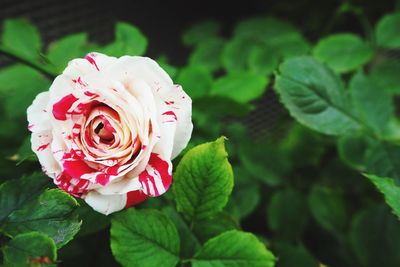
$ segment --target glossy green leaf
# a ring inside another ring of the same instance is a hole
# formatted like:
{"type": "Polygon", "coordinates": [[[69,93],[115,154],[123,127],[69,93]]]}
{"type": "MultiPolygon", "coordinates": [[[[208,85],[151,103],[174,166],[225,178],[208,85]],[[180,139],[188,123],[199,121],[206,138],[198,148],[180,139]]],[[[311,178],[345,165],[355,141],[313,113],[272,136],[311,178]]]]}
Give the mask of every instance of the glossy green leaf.
{"type": "Polygon", "coordinates": [[[347,95],[339,78],[329,69],[322,64],[309,57],[297,57],[285,61],[280,67],[276,78],[275,87],[280,96],[281,101],[296,120],[308,127],[325,134],[338,135],[360,128],[360,124],[358,120],[352,113],[347,95]]]}
{"type": "Polygon", "coordinates": [[[194,267],[217,266],[226,267],[241,266],[264,267],[274,267],[276,259],[270,251],[266,249],[265,245],[258,240],[253,234],[233,230],[224,233],[207,241],[203,247],[197,252],[192,262],[194,267]]]}
{"type": "Polygon", "coordinates": [[[341,231],[345,228],[347,219],[347,213],[345,201],[340,193],[331,189],[332,188],[314,185],[310,192],[308,196],[308,206],[312,215],[317,222],[325,229],[332,232],[341,231]]]}
{"type": "Polygon", "coordinates": [[[400,94],[400,75],[397,74],[400,73],[400,62],[395,58],[391,58],[393,59],[388,59],[377,63],[372,66],[369,74],[372,80],[382,89],[391,93],[400,94]]]}
{"type": "Polygon", "coordinates": [[[400,24],[400,12],[388,14],[383,17],[377,24],[375,33],[376,35],[376,41],[379,46],[385,48],[400,48],[400,38],[399,34],[400,24]]]}
{"type": "Polygon", "coordinates": [[[177,82],[182,85],[185,91],[192,99],[196,99],[207,95],[211,88],[213,82],[213,78],[211,74],[208,70],[203,67],[197,66],[190,66],[180,70],[179,74],[177,78],[177,82]]]}
{"type": "Polygon", "coordinates": [[[124,267],[137,266],[159,266],[174,267],[178,263],[180,246],[179,237],[176,227],[166,215],[156,210],[136,210],[132,208],[115,215],[112,220],[111,231],[111,250],[117,261],[124,267]]]}
{"type": "Polygon", "coordinates": [[[350,243],[355,254],[356,258],[359,262],[358,266],[372,267],[381,266],[395,267],[400,265],[400,256],[398,252],[400,248],[400,225],[398,219],[390,213],[386,206],[381,205],[379,206],[373,206],[357,213],[352,220],[350,232],[350,243]]]}
{"type": "Polygon", "coordinates": [[[47,53],[47,57],[49,61],[50,59],[51,64],[55,66],[57,71],[60,73],[64,70],[67,65],[69,61],[75,58],[80,58],[84,57],[86,53],[90,52],[87,48],[88,37],[86,33],[79,33],[77,34],[69,35],[62,38],[50,44],[47,53]]]}
{"type": "Polygon", "coordinates": [[[240,228],[238,224],[235,220],[230,213],[225,212],[221,212],[211,218],[197,221],[193,224],[193,231],[200,241],[204,243],[209,239],[214,237],[227,231],[232,230],[238,229],[240,228]]]}
{"type": "Polygon", "coordinates": [[[215,37],[219,33],[221,29],[221,25],[216,21],[212,20],[208,20],[196,24],[194,25],[185,32],[182,37],[183,43],[188,46],[190,46],[200,44],[204,41],[211,38],[215,37]]]}
{"type": "Polygon", "coordinates": [[[368,148],[368,140],[363,133],[356,133],[340,136],[337,141],[337,147],[339,156],[343,162],[347,164],[351,167],[357,170],[361,171],[365,171],[366,165],[365,167],[365,162],[366,152],[368,148]]]}
{"type": "Polygon", "coordinates": [[[227,152],[225,151],[224,138],[220,137],[216,141],[202,144],[195,147],[188,151],[183,157],[178,165],[174,176],[173,191],[177,205],[177,210],[184,213],[190,220],[203,219],[209,218],[221,211],[227,203],[233,187],[233,175],[232,168],[227,158],[227,152]]]}
{"type": "Polygon", "coordinates": [[[350,92],[354,109],[359,118],[364,121],[366,125],[367,125],[377,132],[382,132],[388,124],[394,113],[394,107],[391,96],[384,90],[375,84],[372,79],[370,79],[360,72],[359,72],[353,76],[350,82],[350,92]]]}
{"type": "Polygon", "coordinates": [[[316,267],[320,266],[317,260],[313,258],[313,257],[310,253],[305,247],[301,246],[296,246],[285,244],[279,246],[277,256],[278,258],[277,267],[294,267],[292,266],[301,267],[316,267]]]}
{"type": "Polygon", "coordinates": [[[249,69],[254,72],[260,75],[268,75],[272,74],[272,73],[278,65],[279,59],[279,55],[276,50],[268,48],[254,48],[250,53],[248,60],[249,69]]]}
{"type": "Polygon", "coordinates": [[[286,189],[274,193],[267,208],[267,214],[268,224],[271,230],[278,234],[281,238],[295,240],[301,236],[308,219],[307,203],[304,195],[300,192],[293,189],[286,189]]]}
{"type": "MultiPolygon", "coordinates": [[[[63,246],[70,241],[79,230],[81,223],[78,219],[72,212],[76,209],[78,205],[75,199],[66,192],[56,189],[51,189],[45,191],[36,198],[30,199],[29,202],[25,202],[13,210],[2,223],[1,228],[3,232],[10,236],[15,236],[22,233],[33,231],[37,231],[45,233],[54,240],[58,248],[63,246]]],[[[28,188],[24,190],[30,190],[28,188]]]]}
{"type": "Polygon", "coordinates": [[[48,186],[50,182],[49,178],[40,173],[34,173],[34,174],[17,179],[10,180],[1,184],[0,187],[0,223],[4,222],[11,213],[15,210],[21,209],[23,207],[28,204],[34,199],[40,195],[44,189],[48,186]]]}
{"type": "Polygon", "coordinates": [[[210,94],[216,96],[224,96],[233,100],[239,103],[246,103],[258,98],[267,90],[268,78],[264,76],[259,75],[249,72],[240,72],[238,73],[231,73],[224,76],[216,80],[212,86],[210,94]]]}
{"type": "Polygon", "coordinates": [[[3,26],[3,31],[1,41],[1,46],[8,51],[22,58],[27,59],[37,59],[41,50],[42,45],[42,41],[38,29],[28,21],[25,19],[9,19],[4,21],[3,26]]]}
{"type": "Polygon", "coordinates": [[[250,55],[252,54],[254,50],[259,48],[260,43],[253,39],[249,38],[235,38],[226,43],[222,55],[222,63],[224,68],[229,72],[235,72],[246,71],[248,68],[248,63],[250,59],[250,55]]]}
{"type": "Polygon", "coordinates": [[[385,177],[381,177],[374,175],[364,174],[377,188],[384,196],[386,203],[391,207],[394,214],[400,218],[400,186],[393,180],[395,179],[385,177]]]}
{"type": "Polygon", "coordinates": [[[395,144],[382,141],[376,141],[369,145],[365,155],[366,172],[377,175],[383,177],[391,177],[400,182],[400,146],[395,144]]]}
{"type": "Polygon", "coordinates": [[[181,258],[187,258],[192,257],[199,248],[200,248],[201,244],[199,237],[195,235],[194,231],[188,223],[184,219],[181,214],[177,212],[174,207],[169,206],[165,206],[167,207],[162,208],[162,212],[168,216],[169,218],[175,225],[179,234],[181,247],[180,254],[181,258]]]}
{"type": "Polygon", "coordinates": [[[11,240],[6,245],[3,249],[3,254],[5,266],[12,267],[16,267],[51,266],[56,266],[57,254],[57,250],[54,241],[45,234],[37,232],[30,232],[18,235],[11,240]]]}
{"type": "Polygon", "coordinates": [[[106,54],[118,57],[125,56],[123,55],[138,56],[143,55],[146,51],[148,43],[147,39],[141,31],[136,27],[127,23],[122,22],[118,22],[115,27],[115,38],[114,42],[106,46],[101,52],[105,52],[106,54]]]}
{"type": "Polygon", "coordinates": [[[344,72],[348,72],[356,69],[368,62],[373,57],[373,51],[363,40],[356,35],[347,33],[340,34],[331,35],[320,40],[313,51],[315,58],[325,63],[335,71],[340,73],[344,72]]]}
{"type": "Polygon", "coordinates": [[[225,44],[225,40],[218,38],[212,38],[204,40],[197,44],[194,50],[191,54],[189,58],[189,65],[194,66],[201,66],[207,69],[211,72],[218,70],[221,66],[222,62],[221,59],[221,55],[225,44]]]}
{"type": "Polygon", "coordinates": [[[0,69],[0,94],[2,94],[6,97],[7,101],[5,101],[4,106],[8,116],[11,118],[26,118],[26,110],[38,93],[48,90],[51,82],[48,80],[37,71],[27,66],[17,64],[6,68],[0,69]]]}

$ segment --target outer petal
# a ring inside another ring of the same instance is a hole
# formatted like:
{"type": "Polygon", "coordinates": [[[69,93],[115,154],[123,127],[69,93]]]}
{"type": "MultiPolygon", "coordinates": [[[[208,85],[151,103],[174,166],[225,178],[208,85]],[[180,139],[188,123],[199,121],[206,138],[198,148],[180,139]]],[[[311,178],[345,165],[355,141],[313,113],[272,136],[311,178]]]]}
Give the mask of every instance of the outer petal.
{"type": "Polygon", "coordinates": [[[139,181],[142,185],[142,190],[146,195],[151,196],[158,196],[164,193],[168,190],[170,185],[172,181],[172,164],[170,160],[163,159],[159,154],[152,153],[150,159],[146,168],[143,172],[139,174],[139,181]]]}
{"type": "Polygon", "coordinates": [[[120,210],[124,209],[125,206],[127,202],[127,195],[125,194],[113,195],[102,195],[95,191],[90,191],[87,195],[83,196],[84,200],[95,210],[103,214],[107,215],[120,210]]]}
{"type": "Polygon", "coordinates": [[[49,92],[43,92],[39,94],[38,94],[31,105],[27,110],[28,128],[31,132],[39,132],[47,130],[51,130],[52,126],[51,125],[50,119],[46,108],[49,101],[49,92]]]}

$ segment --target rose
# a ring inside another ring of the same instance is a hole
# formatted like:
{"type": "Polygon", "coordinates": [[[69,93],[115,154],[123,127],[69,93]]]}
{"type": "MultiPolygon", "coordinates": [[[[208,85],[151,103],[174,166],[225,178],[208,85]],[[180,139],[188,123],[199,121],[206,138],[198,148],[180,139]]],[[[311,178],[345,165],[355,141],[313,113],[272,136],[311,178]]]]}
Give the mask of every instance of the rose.
{"type": "Polygon", "coordinates": [[[191,120],[191,100],[179,85],[174,85],[167,73],[154,61],[148,58],[126,56],[116,58],[97,53],[90,53],[83,59],[75,59],[70,62],[64,72],[55,79],[48,92],[39,93],[27,111],[32,147],[45,173],[52,178],[58,187],[75,196],[81,197],[98,212],[108,214],[141,202],[149,196],[159,196],[168,190],[172,180],[172,167],[171,160],[179,154],[189,141],[193,127],[191,120]]]}

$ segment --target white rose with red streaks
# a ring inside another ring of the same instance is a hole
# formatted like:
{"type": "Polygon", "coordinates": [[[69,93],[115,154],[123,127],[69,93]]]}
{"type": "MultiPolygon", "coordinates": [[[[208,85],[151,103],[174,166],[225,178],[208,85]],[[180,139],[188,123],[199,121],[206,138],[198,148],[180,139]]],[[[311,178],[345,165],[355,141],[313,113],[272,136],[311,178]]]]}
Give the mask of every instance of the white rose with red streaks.
{"type": "Polygon", "coordinates": [[[75,59],[70,62],[64,72],[55,79],[49,90],[38,95],[27,111],[32,148],[36,154],[45,173],[53,179],[56,185],[71,194],[82,198],[97,211],[108,214],[141,202],[149,196],[159,196],[168,190],[172,180],[172,167],[171,160],[183,150],[189,141],[193,127],[191,120],[191,100],[179,85],[175,85],[165,71],[154,61],[145,57],[124,56],[120,58],[111,57],[97,53],[90,53],[83,59],[75,59]]]}

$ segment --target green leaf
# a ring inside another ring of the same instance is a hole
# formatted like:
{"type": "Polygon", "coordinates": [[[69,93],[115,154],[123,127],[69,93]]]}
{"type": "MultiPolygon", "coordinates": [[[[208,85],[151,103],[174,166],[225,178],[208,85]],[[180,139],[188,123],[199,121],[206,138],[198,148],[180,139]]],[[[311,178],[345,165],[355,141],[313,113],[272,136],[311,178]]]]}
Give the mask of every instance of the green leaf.
{"type": "Polygon", "coordinates": [[[260,44],[256,41],[252,39],[248,38],[235,38],[227,42],[222,53],[222,63],[227,72],[238,72],[247,70],[248,62],[253,50],[258,49],[260,44]]]}
{"type": "Polygon", "coordinates": [[[271,230],[277,233],[281,237],[285,239],[295,240],[300,237],[303,231],[308,219],[307,203],[304,195],[300,192],[293,189],[286,189],[274,193],[271,199],[267,209],[267,214],[268,224],[271,230]]]}
{"type": "Polygon", "coordinates": [[[137,56],[143,55],[146,51],[148,43],[147,39],[141,31],[136,27],[127,23],[122,22],[118,22],[115,27],[115,38],[114,42],[108,45],[103,49],[106,54],[114,56],[119,57],[126,55],[137,56]]]}
{"type": "Polygon", "coordinates": [[[356,258],[360,262],[356,266],[374,267],[379,266],[400,266],[400,256],[398,252],[400,249],[400,225],[398,219],[389,212],[386,206],[382,205],[377,206],[373,206],[356,214],[352,221],[350,232],[350,243],[355,254],[356,258]]]}
{"type": "Polygon", "coordinates": [[[353,106],[359,118],[363,120],[366,124],[377,132],[382,132],[388,124],[394,113],[394,107],[392,101],[392,97],[384,90],[375,84],[372,79],[365,76],[362,72],[357,72],[352,78],[350,82],[350,90],[353,106]]]}
{"type": "Polygon", "coordinates": [[[28,21],[24,19],[9,19],[4,21],[3,27],[3,31],[1,43],[4,49],[5,49],[20,57],[27,59],[37,59],[39,55],[42,45],[40,34],[37,28],[28,21]]]}
{"type": "Polygon", "coordinates": [[[211,88],[213,82],[213,78],[209,71],[203,67],[195,66],[190,66],[180,70],[179,74],[177,78],[177,82],[182,85],[185,91],[192,99],[196,99],[207,95],[211,88]]]}
{"type": "Polygon", "coordinates": [[[162,208],[162,212],[168,216],[175,225],[177,229],[179,234],[181,247],[180,256],[183,258],[191,258],[200,247],[201,245],[200,241],[194,232],[182,217],[180,213],[178,213],[171,205],[166,207],[162,208]]]}
{"type": "Polygon", "coordinates": [[[57,254],[56,255],[57,250],[54,241],[46,235],[42,233],[36,232],[31,232],[27,233],[18,235],[6,244],[6,245],[3,249],[3,254],[5,266],[12,267],[21,267],[44,266],[56,266],[57,254]]]}
{"type": "Polygon", "coordinates": [[[69,61],[75,58],[79,58],[84,57],[84,55],[90,51],[87,50],[87,46],[88,38],[86,33],[79,33],[77,34],[69,35],[62,38],[50,44],[47,53],[47,58],[52,64],[56,66],[56,70],[60,73],[64,70],[67,65],[69,61]]]}
{"type": "Polygon", "coordinates": [[[235,206],[235,215],[238,219],[242,219],[246,217],[252,213],[257,207],[259,203],[261,198],[260,189],[260,185],[256,182],[253,181],[252,183],[249,183],[236,188],[238,190],[234,190],[231,198],[230,199],[230,204],[235,206]]]}
{"type": "Polygon", "coordinates": [[[276,146],[266,143],[259,142],[255,143],[249,142],[241,142],[238,155],[241,162],[245,168],[249,173],[260,181],[270,186],[275,186],[283,183],[282,178],[290,171],[291,163],[287,161],[281,151],[276,146]],[[265,151],[270,151],[266,154],[265,151]],[[259,149],[254,149],[256,147],[259,149]]]}
{"type": "Polygon", "coordinates": [[[3,94],[7,100],[4,104],[7,115],[11,118],[26,118],[26,110],[32,102],[37,94],[48,89],[50,85],[50,81],[48,80],[35,70],[27,66],[20,64],[0,69],[0,94],[3,94]]]}
{"type": "Polygon", "coordinates": [[[40,173],[34,173],[34,174],[17,179],[10,180],[1,184],[0,187],[0,223],[7,219],[8,216],[15,210],[17,210],[31,202],[33,198],[34,199],[40,195],[42,191],[46,188],[50,181],[49,178],[40,173]]]}
{"type": "Polygon", "coordinates": [[[25,161],[36,161],[38,160],[36,155],[32,150],[31,146],[31,142],[30,137],[26,137],[28,138],[25,138],[22,144],[19,148],[17,152],[13,157],[17,162],[17,166],[18,165],[25,161]]]}
{"type": "Polygon", "coordinates": [[[45,233],[54,240],[58,248],[60,248],[70,241],[79,230],[81,223],[76,216],[72,213],[78,205],[75,199],[65,192],[57,189],[51,189],[43,192],[38,198],[32,199],[12,211],[4,221],[1,226],[1,230],[8,235],[13,236],[32,231],[37,231],[45,233]]]}
{"type": "Polygon", "coordinates": [[[364,133],[355,133],[353,134],[349,134],[341,136],[337,139],[337,147],[340,159],[351,167],[359,171],[365,171],[366,165],[365,167],[365,162],[366,152],[368,148],[368,141],[364,133]]]}
{"type": "Polygon", "coordinates": [[[268,80],[267,77],[259,75],[249,72],[240,72],[238,73],[231,73],[224,76],[216,80],[212,86],[211,90],[210,95],[219,96],[223,96],[234,100],[239,103],[247,103],[258,98],[262,96],[267,89],[268,80]]]}
{"type": "Polygon", "coordinates": [[[345,201],[340,193],[331,189],[332,188],[314,185],[310,192],[308,196],[308,205],[312,215],[317,222],[325,229],[332,232],[338,231],[339,232],[345,228],[347,220],[347,214],[345,201]]]}
{"type": "MultiPolygon", "coordinates": [[[[309,44],[295,27],[289,23],[272,17],[255,17],[241,22],[236,26],[234,33],[236,39],[248,39],[247,43],[252,44],[257,43],[261,48],[274,51],[274,53],[280,57],[291,57],[305,54],[311,49],[309,44]]],[[[242,53],[239,50],[238,53],[242,53]]]]}
{"type": "Polygon", "coordinates": [[[108,217],[100,213],[93,210],[85,201],[78,199],[78,202],[80,206],[75,210],[75,212],[79,217],[82,221],[82,226],[81,224],[80,230],[78,234],[78,237],[92,234],[100,231],[104,229],[109,226],[110,222],[110,217],[108,217]]]}
{"type": "Polygon", "coordinates": [[[376,41],[379,46],[385,48],[400,48],[400,38],[399,34],[400,24],[400,12],[388,14],[383,17],[377,24],[375,33],[376,35],[376,41]]]}
{"type": "Polygon", "coordinates": [[[368,62],[373,57],[373,51],[363,40],[356,35],[347,33],[337,34],[331,35],[320,40],[313,51],[315,58],[325,63],[335,71],[340,73],[344,72],[348,72],[356,69],[368,62]]]}
{"type": "Polygon", "coordinates": [[[377,188],[380,192],[384,195],[385,201],[392,209],[393,213],[400,218],[400,189],[399,185],[395,183],[394,179],[390,178],[375,176],[377,175],[364,174],[377,188]]]}
{"type": "Polygon", "coordinates": [[[295,119],[304,125],[322,133],[334,135],[338,135],[361,128],[357,118],[352,115],[349,100],[339,79],[333,72],[322,64],[309,57],[297,57],[285,61],[279,68],[279,73],[276,78],[275,88],[279,94],[281,101],[295,119]]]}
{"type": "Polygon", "coordinates": [[[217,266],[224,266],[228,267],[232,266],[273,267],[275,264],[275,258],[271,252],[266,249],[265,245],[258,240],[253,234],[233,230],[224,233],[207,241],[203,247],[197,253],[192,261],[194,267],[217,266]]]}
{"type": "Polygon", "coordinates": [[[212,20],[208,20],[196,24],[194,25],[186,31],[183,33],[182,38],[183,43],[187,46],[191,46],[200,44],[204,41],[208,39],[212,38],[218,35],[221,29],[221,24],[216,21],[212,20]]]}
{"type": "Polygon", "coordinates": [[[136,210],[132,208],[116,214],[112,219],[111,232],[111,250],[117,261],[124,267],[135,266],[158,266],[175,267],[179,260],[179,255],[180,245],[178,232],[174,225],[168,217],[162,213],[156,210],[136,210]]]}
{"type": "Polygon", "coordinates": [[[274,49],[264,48],[254,48],[250,53],[248,60],[249,69],[255,73],[256,73],[260,75],[270,75],[275,69],[278,65],[279,59],[279,55],[274,49]]]}
{"type": "Polygon", "coordinates": [[[204,243],[209,239],[214,237],[227,231],[231,230],[240,229],[238,224],[231,215],[226,212],[222,212],[209,219],[200,220],[195,222],[193,227],[193,231],[200,241],[204,243]]]}
{"type": "Polygon", "coordinates": [[[193,221],[197,219],[204,219],[209,218],[221,211],[227,203],[233,187],[233,173],[232,168],[227,158],[228,154],[225,150],[224,138],[220,137],[216,141],[202,144],[193,148],[185,154],[177,167],[174,177],[173,189],[178,211],[182,212],[193,221]]]}
{"type": "Polygon", "coordinates": [[[396,94],[400,94],[400,75],[397,74],[400,73],[400,61],[394,58],[385,60],[372,65],[371,69],[369,74],[372,80],[382,89],[388,92],[396,94]]]}
{"type": "Polygon", "coordinates": [[[197,44],[194,50],[191,54],[189,58],[189,65],[194,66],[201,66],[207,68],[211,72],[218,70],[221,66],[222,62],[221,61],[221,55],[225,44],[225,40],[221,38],[213,38],[204,40],[197,44]]]}
{"type": "Polygon", "coordinates": [[[320,266],[307,249],[302,246],[296,246],[285,244],[279,246],[277,257],[278,257],[277,267],[294,267],[292,266],[301,267],[316,267],[320,266]]]}
{"type": "Polygon", "coordinates": [[[391,177],[400,182],[400,146],[395,144],[382,141],[376,141],[369,145],[365,155],[366,169],[368,173],[377,175],[383,177],[391,177]]]}

